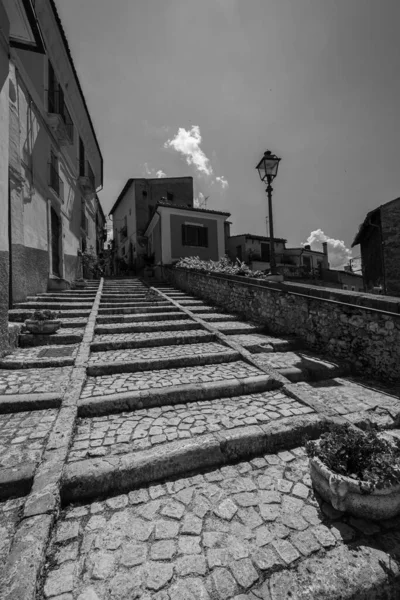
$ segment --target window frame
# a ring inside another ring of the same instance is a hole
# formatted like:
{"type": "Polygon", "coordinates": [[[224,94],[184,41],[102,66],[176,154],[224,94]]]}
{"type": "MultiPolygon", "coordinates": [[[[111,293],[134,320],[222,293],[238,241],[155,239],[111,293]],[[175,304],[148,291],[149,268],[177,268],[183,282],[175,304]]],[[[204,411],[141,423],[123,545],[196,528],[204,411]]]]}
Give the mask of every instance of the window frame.
{"type": "Polygon", "coordinates": [[[187,224],[183,223],[181,227],[182,246],[194,247],[198,247],[209,248],[208,227],[201,225],[187,224]]]}

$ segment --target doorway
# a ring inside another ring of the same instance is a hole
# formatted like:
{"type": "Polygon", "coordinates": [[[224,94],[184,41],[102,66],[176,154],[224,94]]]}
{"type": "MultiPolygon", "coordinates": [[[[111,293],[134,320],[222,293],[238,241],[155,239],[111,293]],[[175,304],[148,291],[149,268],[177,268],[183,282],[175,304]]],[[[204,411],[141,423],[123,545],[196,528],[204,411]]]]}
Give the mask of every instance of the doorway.
{"type": "Polygon", "coordinates": [[[58,216],[56,212],[52,206],[51,209],[51,239],[52,261],[52,274],[58,277],[61,277],[60,270],[60,221],[58,216]]]}

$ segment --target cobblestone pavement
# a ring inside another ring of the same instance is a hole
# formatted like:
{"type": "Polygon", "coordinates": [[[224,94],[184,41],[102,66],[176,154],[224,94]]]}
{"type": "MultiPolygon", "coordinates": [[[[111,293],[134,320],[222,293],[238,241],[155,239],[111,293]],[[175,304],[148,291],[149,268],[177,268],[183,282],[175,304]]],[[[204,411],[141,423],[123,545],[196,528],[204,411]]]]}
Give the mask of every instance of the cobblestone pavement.
{"type": "Polygon", "coordinates": [[[274,421],[281,418],[312,413],[312,409],[307,407],[279,392],[274,391],[219,400],[218,402],[208,401],[140,410],[102,417],[80,419],[68,459],[70,462],[90,457],[124,453],[147,448],[173,440],[192,438],[207,433],[274,421]]]}
{"type": "Polygon", "coordinates": [[[92,377],[88,377],[80,398],[113,394],[119,392],[124,392],[183,385],[193,383],[214,382],[237,379],[261,375],[260,371],[254,367],[241,361],[231,362],[233,363],[186,367],[175,369],[163,369],[138,373],[125,373],[92,377]]]}
{"type": "Polygon", "coordinates": [[[206,354],[217,354],[221,353],[232,352],[229,348],[218,343],[204,343],[169,346],[160,346],[152,348],[140,348],[129,350],[121,350],[93,353],[90,358],[89,364],[109,363],[118,362],[143,360],[160,359],[164,358],[181,357],[206,354]]]}
{"type": "Polygon", "coordinates": [[[47,437],[55,421],[57,410],[41,410],[30,412],[21,412],[13,414],[8,414],[0,415],[0,468],[13,466],[25,463],[37,463],[40,459],[47,437]]]}
{"type": "MultiPolygon", "coordinates": [[[[192,325],[193,321],[187,318],[187,319],[176,320],[172,321],[164,320],[166,321],[147,321],[140,324],[140,327],[147,328],[158,328],[170,326],[174,327],[192,325]]],[[[105,330],[110,330],[110,333],[118,333],[118,329],[123,329],[127,327],[135,327],[135,323],[114,323],[110,324],[100,324],[101,328],[105,330]]],[[[139,323],[136,325],[139,326],[139,323]]]]}
{"type": "Polygon", "coordinates": [[[137,342],[156,339],[160,339],[162,344],[163,339],[183,340],[189,336],[206,336],[210,334],[201,329],[197,329],[189,331],[171,331],[149,332],[127,333],[105,334],[96,334],[93,342],[103,342],[107,343],[129,341],[137,342]]]}
{"type": "Polygon", "coordinates": [[[33,361],[46,363],[53,358],[55,362],[60,358],[65,357],[73,361],[75,359],[79,345],[72,344],[67,346],[57,345],[49,345],[45,347],[38,346],[29,348],[18,348],[10,354],[0,359],[0,366],[7,369],[9,365],[20,363],[22,368],[25,364],[33,361]]]}
{"type": "MultiPolygon", "coordinates": [[[[393,522],[375,523],[353,518],[347,518],[327,505],[318,502],[311,488],[307,460],[301,447],[215,470],[201,475],[136,490],[128,494],[65,509],[54,533],[47,559],[47,572],[44,584],[44,598],[61,598],[60,594],[74,594],[70,598],[124,600],[130,598],[165,600],[270,598],[269,576],[299,564],[312,554],[322,557],[336,546],[342,546],[365,535],[371,537],[388,528],[393,528],[393,522]],[[252,589],[256,596],[239,594],[248,594],[252,589]]],[[[274,593],[272,600],[290,599],[291,594],[279,596],[274,593]]]]}
{"type": "Polygon", "coordinates": [[[289,345],[288,339],[270,336],[265,334],[240,334],[236,335],[234,334],[229,336],[229,339],[249,349],[253,352],[265,352],[272,351],[278,347],[286,349],[289,345]]]}
{"type": "Polygon", "coordinates": [[[59,368],[41,368],[17,370],[8,370],[0,369],[0,394],[18,394],[41,393],[51,392],[62,393],[68,384],[72,367],[63,367],[59,368]]]}

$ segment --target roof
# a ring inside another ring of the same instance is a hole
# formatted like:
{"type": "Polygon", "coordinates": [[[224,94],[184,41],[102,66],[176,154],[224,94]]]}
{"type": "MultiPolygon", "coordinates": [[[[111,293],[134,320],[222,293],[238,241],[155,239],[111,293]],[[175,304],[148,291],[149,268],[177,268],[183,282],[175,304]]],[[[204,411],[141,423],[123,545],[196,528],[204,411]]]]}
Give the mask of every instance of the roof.
{"type": "Polygon", "coordinates": [[[195,207],[191,207],[184,205],[180,205],[172,203],[166,202],[158,201],[155,208],[162,207],[172,208],[175,209],[191,211],[205,213],[221,215],[229,217],[232,213],[199,208],[195,207]]]}
{"type": "Polygon", "coordinates": [[[177,180],[181,179],[182,180],[187,179],[193,180],[193,177],[189,176],[182,177],[174,177],[152,178],[132,178],[128,179],[124,187],[118,197],[111,210],[109,214],[113,214],[125,195],[129,189],[132,183],[136,181],[143,181],[160,182],[164,180],[177,180]]]}
{"type": "Polygon", "coordinates": [[[72,57],[68,42],[56,7],[55,0],[50,0],[50,4],[58,27],[68,59],[70,63],[84,107],[86,111],[89,123],[101,160],[101,185],[103,185],[103,159],[102,155],[93,124],[88,108],[74,63],[72,57]]]}
{"type": "MultiPolygon", "coordinates": [[[[231,236],[230,237],[230,238],[235,237],[243,237],[264,241],[270,241],[270,237],[268,236],[261,236],[247,233],[245,234],[238,234],[231,236]]],[[[274,237],[274,241],[277,242],[281,242],[285,243],[288,241],[286,240],[287,239],[274,237]]]]}
{"type": "Polygon", "coordinates": [[[301,251],[310,252],[318,254],[324,255],[326,254],[322,251],[313,250],[310,248],[306,248],[302,246],[300,247],[286,248],[286,250],[289,254],[290,251],[296,251],[300,250],[301,251]]]}
{"type": "Polygon", "coordinates": [[[370,218],[384,207],[390,204],[395,202],[400,201],[400,198],[396,198],[391,200],[368,212],[363,222],[359,227],[359,230],[355,237],[351,247],[353,247],[361,243],[363,237],[366,232],[367,227],[370,225],[370,218]]]}

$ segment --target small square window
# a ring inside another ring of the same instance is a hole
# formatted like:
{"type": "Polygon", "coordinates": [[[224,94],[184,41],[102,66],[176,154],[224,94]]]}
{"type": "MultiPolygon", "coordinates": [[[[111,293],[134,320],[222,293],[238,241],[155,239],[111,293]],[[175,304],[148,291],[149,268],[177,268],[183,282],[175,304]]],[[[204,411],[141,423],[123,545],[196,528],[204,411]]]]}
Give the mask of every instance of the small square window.
{"type": "Polygon", "coordinates": [[[187,246],[204,247],[208,247],[208,228],[204,227],[191,225],[182,224],[182,245],[187,246]]]}
{"type": "Polygon", "coordinates": [[[172,202],[174,198],[174,197],[173,193],[167,192],[167,201],[172,202]]]}

